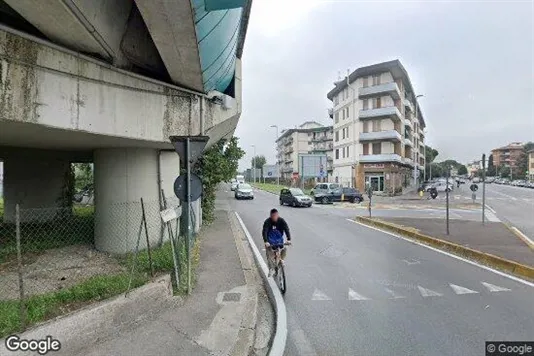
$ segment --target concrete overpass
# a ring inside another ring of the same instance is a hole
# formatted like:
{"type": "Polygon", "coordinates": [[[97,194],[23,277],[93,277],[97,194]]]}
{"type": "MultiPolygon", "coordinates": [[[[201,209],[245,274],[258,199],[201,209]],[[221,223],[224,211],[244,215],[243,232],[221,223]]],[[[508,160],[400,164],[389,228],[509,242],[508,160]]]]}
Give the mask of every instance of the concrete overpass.
{"type": "MultiPolygon", "coordinates": [[[[161,188],[169,196],[173,196],[172,184],[179,171],[179,160],[169,141],[171,135],[206,135],[210,137],[209,145],[233,135],[241,112],[241,60],[251,4],[250,0],[0,0],[0,158],[4,163],[4,221],[14,220],[14,207],[17,203],[26,208],[60,208],[65,202],[62,196],[70,163],[84,161],[94,162],[95,180],[95,242],[98,249],[113,252],[123,252],[115,240],[126,232],[117,230],[116,220],[132,220],[132,231],[125,231],[134,238],[140,213],[138,207],[134,214],[125,207],[142,197],[149,202],[159,202],[161,188]]],[[[154,226],[160,226],[157,215],[150,223],[154,226]]]]}

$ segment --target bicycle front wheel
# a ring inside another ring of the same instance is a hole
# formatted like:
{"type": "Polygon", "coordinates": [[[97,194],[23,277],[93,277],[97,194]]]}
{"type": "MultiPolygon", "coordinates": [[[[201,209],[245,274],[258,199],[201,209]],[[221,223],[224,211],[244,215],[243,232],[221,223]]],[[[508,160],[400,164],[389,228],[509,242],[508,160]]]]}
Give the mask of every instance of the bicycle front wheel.
{"type": "Polygon", "coordinates": [[[281,262],[278,266],[278,268],[276,276],[276,281],[280,290],[282,294],[286,294],[285,293],[287,289],[285,272],[284,267],[282,263],[281,262]]]}

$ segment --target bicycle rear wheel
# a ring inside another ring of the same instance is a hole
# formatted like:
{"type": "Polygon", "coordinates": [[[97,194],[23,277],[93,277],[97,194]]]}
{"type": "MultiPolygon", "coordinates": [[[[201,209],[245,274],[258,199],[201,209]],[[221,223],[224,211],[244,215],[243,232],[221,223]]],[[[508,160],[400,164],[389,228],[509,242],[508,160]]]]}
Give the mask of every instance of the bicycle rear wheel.
{"type": "Polygon", "coordinates": [[[282,263],[279,263],[277,270],[276,277],[276,282],[282,294],[286,294],[285,293],[287,289],[285,273],[284,266],[282,263]]]}

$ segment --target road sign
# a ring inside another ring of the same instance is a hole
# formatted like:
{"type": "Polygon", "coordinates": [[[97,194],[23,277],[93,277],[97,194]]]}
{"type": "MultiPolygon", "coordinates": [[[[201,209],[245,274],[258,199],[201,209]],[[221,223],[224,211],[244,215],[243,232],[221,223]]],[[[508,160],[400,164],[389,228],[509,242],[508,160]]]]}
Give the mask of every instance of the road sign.
{"type": "Polygon", "coordinates": [[[272,172],[270,171],[266,174],[270,177],[272,176],[272,172]]]}
{"type": "Polygon", "coordinates": [[[470,189],[472,192],[476,192],[478,189],[478,185],[473,183],[472,185],[471,183],[470,189]]]}
{"type": "Polygon", "coordinates": [[[188,137],[190,141],[190,160],[192,164],[199,158],[203,151],[209,139],[209,136],[170,136],[170,140],[174,146],[175,150],[178,154],[180,159],[181,166],[186,166],[186,141],[188,137]]]}
{"type": "MultiPolygon", "coordinates": [[[[174,190],[175,194],[181,201],[188,202],[187,196],[186,175],[181,175],[176,178],[174,185],[174,190]]],[[[191,185],[190,189],[191,195],[191,201],[195,201],[199,199],[202,194],[203,189],[201,180],[196,174],[191,174],[191,185]]]]}

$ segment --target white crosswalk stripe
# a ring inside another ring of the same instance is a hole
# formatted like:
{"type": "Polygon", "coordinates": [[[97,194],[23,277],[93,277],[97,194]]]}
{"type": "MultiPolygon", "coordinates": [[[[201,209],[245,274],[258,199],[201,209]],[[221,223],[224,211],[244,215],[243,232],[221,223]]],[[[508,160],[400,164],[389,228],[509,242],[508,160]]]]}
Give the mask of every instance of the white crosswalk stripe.
{"type": "Polygon", "coordinates": [[[323,292],[317,289],[316,288],[312,296],[312,300],[333,300],[323,292]]]}
{"type": "Polygon", "coordinates": [[[423,297],[441,296],[443,295],[439,293],[429,289],[424,288],[420,286],[418,286],[418,288],[420,292],[423,297]]]}
{"type": "Polygon", "coordinates": [[[453,284],[449,284],[456,294],[475,294],[479,292],[472,290],[471,290],[467,288],[453,284]]]}
{"type": "Polygon", "coordinates": [[[485,282],[480,282],[491,292],[497,292],[506,291],[510,291],[510,289],[503,287],[502,287],[485,282]]]}

